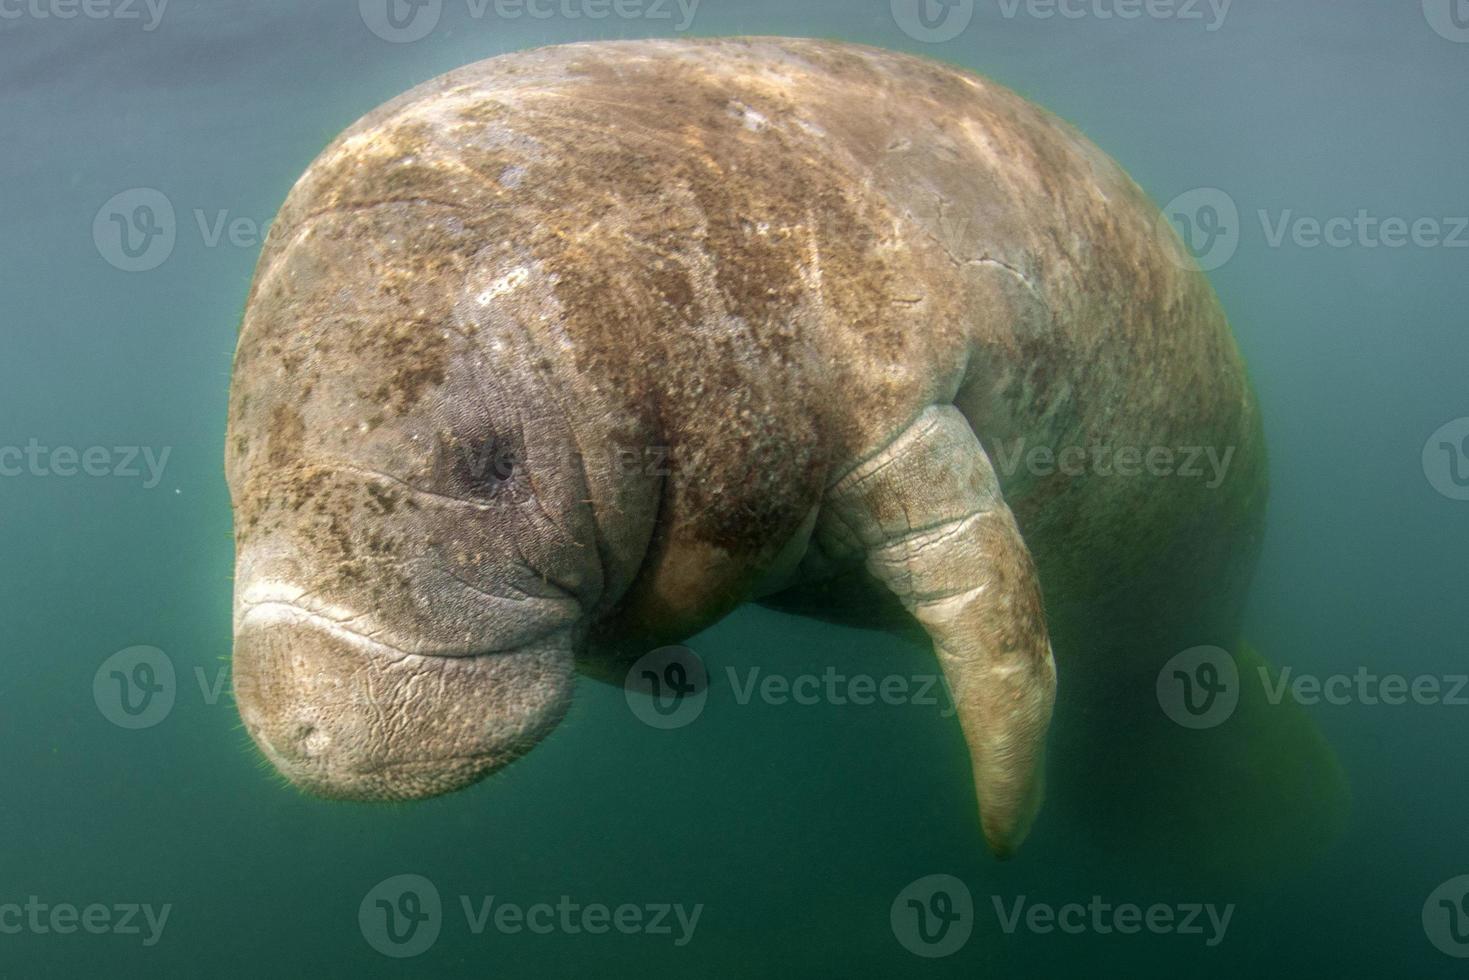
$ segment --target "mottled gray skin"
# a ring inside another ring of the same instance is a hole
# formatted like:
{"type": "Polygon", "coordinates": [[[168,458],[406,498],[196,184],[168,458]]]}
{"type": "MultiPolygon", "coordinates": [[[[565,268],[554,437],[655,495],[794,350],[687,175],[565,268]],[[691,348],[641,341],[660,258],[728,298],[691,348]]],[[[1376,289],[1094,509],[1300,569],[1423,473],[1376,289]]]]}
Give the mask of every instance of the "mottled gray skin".
{"type": "MultiPolygon", "coordinates": [[[[1000,472],[1005,497],[1038,568],[1067,704],[1131,682],[1127,711],[1151,707],[1153,676],[1167,655],[1197,643],[1233,643],[1265,504],[1264,442],[1241,360],[1215,297],[1124,171],[1071,127],[991,81],[915,57],[830,42],[759,39],[585,43],[500,57],[453,72],[388,103],[349,129],[307,170],[272,227],[242,325],[231,396],[228,468],[238,533],[235,689],[245,725],[267,756],[298,785],[330,797],[407,799],[459,788],[520,755],[557,724],[572,696],[574,660],[605,677],[629,656],[693,634],[749,599],[852,624],[895,627],[911,620],[834,541],[822,499],[837,480],[877,454],[929,406],[956,405],[995,461],[1016,446],[1206,446],[1233,453],[1225,480],[1000,472]]],[[[1080,757],[1103,749],[1060,736],[1080,757]]],[[[1039,608],[1030,640],[1045,644],[1039,608]]]]}

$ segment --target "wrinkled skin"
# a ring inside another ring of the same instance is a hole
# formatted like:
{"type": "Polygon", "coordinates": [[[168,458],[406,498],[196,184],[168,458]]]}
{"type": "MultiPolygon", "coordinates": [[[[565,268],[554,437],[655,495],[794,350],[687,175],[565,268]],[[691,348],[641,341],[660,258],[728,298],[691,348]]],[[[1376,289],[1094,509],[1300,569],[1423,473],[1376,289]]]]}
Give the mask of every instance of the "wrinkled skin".
{"type": "Polygon", "coordinates": [[[850,561],[833,561],[810,544],[827,489],[931,405],[956,404],[993,459],[1012,446],[1214,446],[1234,453],[1224,482],[1001,471],[1004,494],[1038,568],[1063,683],[1085,696],[1106,677],[1136,675],[1150,697],[1152,670],[1182,646],[1234,641],[1265,502],[1264,442],[1243,366],[1214,295],[1125,173],[1073,129],[1003,88],[958,70],[894,53],[818,41],[731,40],[579,44],[501,57],[445,75],[376,110],[328,147],[296,186],[271,230],[242,325],[231,396],[227,462],[238,533],[235,688],[244,723],[267,757],[296,784],[330,797],[400,800],[454,790],[506,764],[548,733],[568,707],[576,667],[607,678],[635,654],[691,635],[747,600],[851,623],[898,628],[912,621],[850,561]]]}

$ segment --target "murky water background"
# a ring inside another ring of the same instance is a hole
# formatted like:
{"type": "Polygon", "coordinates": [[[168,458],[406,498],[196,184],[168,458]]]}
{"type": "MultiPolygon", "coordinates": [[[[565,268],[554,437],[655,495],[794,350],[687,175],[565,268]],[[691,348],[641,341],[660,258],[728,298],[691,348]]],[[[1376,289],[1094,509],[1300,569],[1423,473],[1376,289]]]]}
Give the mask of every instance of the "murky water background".
{"type": "Polygon", "coordinates": [[[1469,951],[1469,832],[1469,704],[1446,703],[1464,662],[1469,539],[1469,220],[1469,6],[1460,1],[1127,4],[1127,0],[899,2],[585,2],[530,8],[450,0],[389,13],[382,2],[285,3],[4,0],[0,15],[0,448],[0,690],[0,975],[120,975],[833,976],[1294,975],[1456,975],[1469,951]],[[499,778],[452,797],[404,807],[345,807],[303,798],[260,769],[227,696],[232,542],[220,457],[233,339],[265,226],[306,164],[347,123],[419,81],[492,54],[572,39],[680,34],[826,35],[926,54],[989,74],[1077,124],[1192,230],[1254,373],[1273,455],[1270,527],[1245,634],[1295,674],[1434,677],[1442,696],[1389,704],[1355,693],[1310,707],[1347,769],[1355,799],[1347,833],[1315,864],[1250,881],[1178,882],[1166,869],[1189,855],[1096,853],[1083,844],[1074,813],[1046,813],[1018,859],[1000,866],[983,852],[958,727],[934,704],[800,704],[738,695],[750,675],[923,676],[927,657],[893,640],[746,609],[689,643],[720,678],[693,724],[666,731],[641,722],[618,689],[585,683],[563,729],[499,778]],[[1174,918],[1126,931],[1125,904],[1166,904],[1174,918]],[[1006,931],[1016,905],[1057,909],[1066,928],[1024,916],[1006,931]],[[1230,916],[1180,935],[1185,905],[1230,916]],[[932,917],[924,934],[905,908],[913,896],[932,917]]]}

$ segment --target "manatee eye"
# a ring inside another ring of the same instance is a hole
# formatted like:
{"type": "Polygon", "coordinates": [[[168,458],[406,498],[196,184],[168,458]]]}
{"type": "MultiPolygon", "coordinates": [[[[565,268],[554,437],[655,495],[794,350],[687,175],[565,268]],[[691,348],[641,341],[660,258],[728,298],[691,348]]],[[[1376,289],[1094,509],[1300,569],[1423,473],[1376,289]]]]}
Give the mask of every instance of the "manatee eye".
{"type": "Polygon", "coordinates": [[[491,495],[511,480],[519,464],[518,456],[511,441],[500,436],[491,436],[485,439],[466,443],[461,458],[461,473],[464,480],[472,490],[491,495]]]}

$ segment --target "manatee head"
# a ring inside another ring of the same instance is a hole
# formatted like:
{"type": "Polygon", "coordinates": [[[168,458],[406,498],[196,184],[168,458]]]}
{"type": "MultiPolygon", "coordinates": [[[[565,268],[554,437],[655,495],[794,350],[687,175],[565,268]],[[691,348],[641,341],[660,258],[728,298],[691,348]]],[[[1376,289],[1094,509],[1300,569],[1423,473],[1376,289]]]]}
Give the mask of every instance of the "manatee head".
{"type": "Polygon", "coordinates": [[[605,586],[591,501],[596,494],[551,365],[523,328],[547,301],[524,257],[483,248],[488,231],[462,220],[454,208],[420,200],[324,208],[309,174],[283,210],[261,262],[240,337],[231,390],[227,469],[236,523],[234,692],[245,727],[268,759],[297,786],[324,797],[365,800],[417,798],[457,790],[517,758],[555,726],[569,706],[575,650],[605,586]]]}

